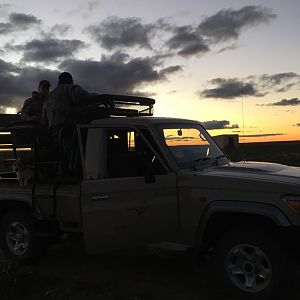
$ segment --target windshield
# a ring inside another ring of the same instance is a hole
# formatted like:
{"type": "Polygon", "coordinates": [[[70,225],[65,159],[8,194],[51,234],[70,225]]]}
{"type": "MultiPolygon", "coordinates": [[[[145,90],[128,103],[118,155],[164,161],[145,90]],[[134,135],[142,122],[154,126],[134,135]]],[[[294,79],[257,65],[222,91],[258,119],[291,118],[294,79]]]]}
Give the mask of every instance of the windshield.
{"type": "MultiPolygon", "coordinates": [[[[188,168],[192,167],[197,168],[198,166],[210,164],[223,164],[218,162],[219,158],[223,158],[224,154],[220,148],[216,144],[203,127],[197,124],[168,124],[160,126],[160,128],[162,133],[166,144],[169,148],[175,159],[177,163],[180,168],[188,168]]],[[[228,160],[225,158],[226,164],[228,160]]]]}

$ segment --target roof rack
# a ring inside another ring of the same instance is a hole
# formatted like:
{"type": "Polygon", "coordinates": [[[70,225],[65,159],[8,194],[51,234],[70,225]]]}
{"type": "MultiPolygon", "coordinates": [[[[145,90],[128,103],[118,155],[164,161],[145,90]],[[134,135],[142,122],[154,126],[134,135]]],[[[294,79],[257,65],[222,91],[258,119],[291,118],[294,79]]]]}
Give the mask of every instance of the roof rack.
{"type": "Polygon", "coordinates": [[[129,117],[148,116],[153,116],[153,107],[155,103],[155,100],[150,98],[135,96],[118,95],[106,94],[98,95],[97,100],[93,103],[88,105],[76,107],[74,111],[75,117],[80,123],[89,123],[96,119],[103,118],[107,118],[117,116],[129,117]]]}
{"type": "MultiPolygon", "coordinates": [[[[155,100],[151,98],[136,96],[119,95],[109,94],[99,94],[96,101],[92,104],[75,107],[74,112],[75,116],[79,121],[79,123],[90,122],[96,119],[103,118],[107,118],[117,116],[129,117],[138,116],[153,116],[153,107],[155,103],[155,100]],[[110,102],[110,105],[106,104],[110,102]]],[[[19,129],[22,127],[34,126],[32,122],[21,121],[19,114],[15,114],[11,115],[7,114],[0,114],[0,131],[2,132],[9,131],[16,127],[19,129]]]]}

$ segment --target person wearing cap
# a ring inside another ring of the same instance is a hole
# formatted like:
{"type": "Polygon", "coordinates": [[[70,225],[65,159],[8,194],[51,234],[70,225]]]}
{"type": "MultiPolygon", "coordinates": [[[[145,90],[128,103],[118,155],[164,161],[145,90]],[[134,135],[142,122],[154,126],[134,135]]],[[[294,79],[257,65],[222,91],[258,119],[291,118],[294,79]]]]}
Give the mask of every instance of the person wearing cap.
{"type": "Polygon", "coordinates": [[[50,82],[47,80],[41,80],[38,87],[38,91],[33,91],[31,97],[25,100],[22,108],[20,112],[20,114],[21,120],[26,121],[31,121],[38,124],[41,122],[41,119],[43,104],[45,100],[49,93],[50,87],[50,82]]]}
{"type": "Polygon", "coordinates": [[[69,125],[73,125],[75,121],[73,115],[73,108],[77,106],[87,105],[91,103],[96,102],[99,96],[96,94],[88,92],[80,86],[73,83],[73,78],[71,74],[67,72],[62,72],[58,78],[58,83],[56,87],[51,91],[43,105],[42,120],[42,124],[48,127],[53,135],[56,135],[59,129],[65,126],[69,125]]]}

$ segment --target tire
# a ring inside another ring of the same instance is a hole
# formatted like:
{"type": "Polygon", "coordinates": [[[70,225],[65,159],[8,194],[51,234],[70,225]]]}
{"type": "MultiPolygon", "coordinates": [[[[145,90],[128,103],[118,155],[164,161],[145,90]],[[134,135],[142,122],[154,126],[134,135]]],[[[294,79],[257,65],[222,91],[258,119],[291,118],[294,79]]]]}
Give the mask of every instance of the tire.
{"type": "Polygon", "coordinates": [[[0,232],[0,245],[3,252],[6,257],[13,262],[18,263],[24,264],[33,262],[39,255],[39,246],[36,238],[34,235],[33,224],[31,216],[25,211],[18,211],[14,212],[9,212],[2,218],[0,232]]]}
{"type": "Polygon", "coordinates": [[[287,265],[286,253],[277,238],[268,232],[258,228],[244,227],[243,228],[235,229],[229,231],[220,238],[216,245],[216,269],[220,285],[227,292],[238,299],[276,299],[281,292],[285,291],[285,286],[287,277],[287,265]]]}

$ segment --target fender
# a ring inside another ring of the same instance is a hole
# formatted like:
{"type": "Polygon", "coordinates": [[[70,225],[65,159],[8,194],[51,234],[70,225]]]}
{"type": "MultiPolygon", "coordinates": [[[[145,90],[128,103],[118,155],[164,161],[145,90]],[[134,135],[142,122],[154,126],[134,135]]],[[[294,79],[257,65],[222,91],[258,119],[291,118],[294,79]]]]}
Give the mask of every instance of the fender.
{"type": "Polygon", "coordinates": [[[258,202],[236,201],[232,201],[228,200],[226,201],[219,200],[209,203],[205,208],[201,216],[196,235],[195,245],[196,249],[201,249],[203,245],[203,239],[209,222],[213,216],[217,213],[238,213],[266,217],[279,227],[290,227],[292,224],[281,210],[277,207],[271,204],[267,204],[258,202]]]}
{"type": "Polygon", "coordinates": [[[13,193],[15,194],[9,193],[1,193],[0,200],[0,205],[6,203],[19,203],[28,205],[30,208],[32,205],[32,195],[20,194],[13,193]]]}
{"type": "Polygon", "coordinates": [[[18,191],[20,192],[13,191],[9,191],[1,192],[0,195],[0,215],[1,215],[8,209],[14,209],[21,206],[26,207],[31,210],[33,205],[31,189],[27,191],[18,191]]]}

